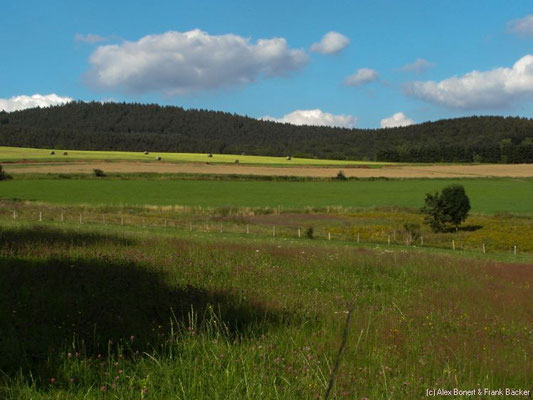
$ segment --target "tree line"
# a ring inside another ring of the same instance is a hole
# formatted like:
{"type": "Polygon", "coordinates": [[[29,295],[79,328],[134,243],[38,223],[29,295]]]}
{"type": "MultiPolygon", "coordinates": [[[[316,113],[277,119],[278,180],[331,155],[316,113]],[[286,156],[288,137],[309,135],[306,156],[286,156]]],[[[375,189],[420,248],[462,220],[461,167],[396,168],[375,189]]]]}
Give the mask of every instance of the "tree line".
{"type": "Polygon", "coordinates": [[[204,110],[186,110],[180,107],[150,104],[82,102],[78,101],[59,106],[0,113],[0,145],[26,147],[91,150],[194,152],[304,157],[346,160],[417,162],[466,162],[533,163],[533,120],[525,118],[490,116],[476,116],[428,122],[411,126],[385,129],[350,129],[330,127],[302,126],[265,121],[229,113],[204,110]]]}

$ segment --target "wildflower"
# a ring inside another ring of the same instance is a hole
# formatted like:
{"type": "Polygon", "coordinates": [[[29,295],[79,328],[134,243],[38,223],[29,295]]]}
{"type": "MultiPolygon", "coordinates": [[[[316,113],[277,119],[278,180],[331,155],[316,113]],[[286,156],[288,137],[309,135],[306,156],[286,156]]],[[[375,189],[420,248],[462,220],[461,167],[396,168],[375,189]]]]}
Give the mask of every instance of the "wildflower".
{"type": "Polygon", "coordinates": [[[101,386],[100,389],[101,392],[106,392],[107,391],[107,387],[105,386],[101,386]]]}
{"type": "Polygon", "coordinates": [[[67,355],[68,359],[71,359],[72,357],[72,353],[69,352],[67,355]]]}
{"type": "Polygon", "coordinates": [[[133,335],[130,336],[130,341],[134,341],[135,340],[135,336],[133,335]]]}
{"type": "Polygon", "coordinates": [[[70,378],[69,381],[70,383],[74,383],[74,378],[70,378]]]}
{"type": "Polygon", "coordinates": [[[118,380],[119,378],[119,376],[115,376],[114,379],[114,380],[118,380]]]}
{"type": "Polygon", "coordinates": [[[114,389],[114,391],[117,387],[118,386],[114,383],[111,384],[112,389],[114,389]]]}
{"type": "Polygon", "coordinates": [[[50,377],[50,383],[53,384],[56,382],[56,379],[52,377],[51,379],[50,377]]]}

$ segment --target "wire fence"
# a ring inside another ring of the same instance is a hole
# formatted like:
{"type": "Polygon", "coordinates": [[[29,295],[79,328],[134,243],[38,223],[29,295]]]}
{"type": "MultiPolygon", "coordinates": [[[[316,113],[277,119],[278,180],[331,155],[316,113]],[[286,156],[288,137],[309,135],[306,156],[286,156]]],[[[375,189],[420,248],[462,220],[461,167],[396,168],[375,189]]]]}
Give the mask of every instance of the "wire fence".
{"type": "MultiPolygon", "coordinates": [[[[451,239],[447,242],[439,241],[433,242],[426,237],[416,235],[399,238],[395,233],[370,234],[362,230],[358,232],[356,227],[351,227],[349,235],[334,228],[301,226],[292,226],[240,223],[222,220],[218,223],[211,220],[199,220],[189,215],[185,215],[180,218],[163,217],[152,215],[138,215],[126,213],[111,213],[83,211],[79,212],[68,210],[47,209],[42,211],[23,209],[13,210],[0,209],[0,217],[11,221],[31,223],[46,222],[68,224],[125,226],[147,228],[166,228],[192,232],[219,233],[229,233],[245,235],[266,236],[285,238],[316,239],[331,241],[348,241],[362,244],[414,246],[421,247],[444,248],[454,250],[462,250],[479,251],[484,254],[494,250],[502,251],[502,248],[494,249],[484,242],[479,246],[468,246],[455,239],[451,239]]],[[[517,244],[506,250],[516,255],[520,251],[517,244]]]]}

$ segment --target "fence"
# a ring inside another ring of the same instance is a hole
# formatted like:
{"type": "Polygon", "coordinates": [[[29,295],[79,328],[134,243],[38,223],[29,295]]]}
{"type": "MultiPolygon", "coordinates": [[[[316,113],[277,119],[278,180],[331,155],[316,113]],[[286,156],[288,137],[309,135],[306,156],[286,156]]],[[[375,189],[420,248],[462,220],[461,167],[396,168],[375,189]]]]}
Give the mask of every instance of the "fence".
{"type": "MultiPolygon", "coordinates": [[[[331,241],[350,241],[363,244],[388,245],[406,245],[437,248],[446,248],[454,250],[477,250],[485,254],[489,251],[489,246],[483,242],[480,247],[471,247],[461,246],[455,239],[451,239],[448,246],[443,245],[442,241],[435,243],[431,243],[422,236],[401,241],[397,239],[395,234],[384,234],[379,237],[372,235],[365,236],[363,232],[358,232],[351,235],[344,234],[327,229],[313,229],[310,233],[308,228],[291,226],[248,224],[233,224],[226,222],[200,221],[193,219],[179,219],[149,215],[137,215],[124,213],[118,214],[101,213],[84,211],[80,212],[62,211],[55,209],[48,209],[44,211],[26,210],[21,209],[10,211],[5,209],[0,211],[1,217],[23,222],[52,222],[56,223],[89,225],[93,224],[106,225],[143,227],[170,228],[193,232],[220,233],[230,233],[246,235],[254,235],[291,238],[310,238],[331,241]]],[[[515,244],[510,250],[516,255],[519,247],[515,244]]]]}

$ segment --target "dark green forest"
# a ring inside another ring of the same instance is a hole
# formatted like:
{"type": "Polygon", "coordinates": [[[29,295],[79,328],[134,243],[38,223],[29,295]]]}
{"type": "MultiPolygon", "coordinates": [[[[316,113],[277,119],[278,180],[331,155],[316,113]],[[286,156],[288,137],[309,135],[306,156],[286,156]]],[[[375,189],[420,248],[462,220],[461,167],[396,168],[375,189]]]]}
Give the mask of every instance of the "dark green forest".
{"type": "Polygon", "coordinates": [[[429,122],[405,127],[385,129],[348,129],[327,127],[301,126],[264,121],[228,113],[204,110],[185,110],[181,107],[121,103],[73,102],[65,105],[46,108],[36,108],[8,113],[0,111],[0,145],[7,146],[88,150],[108,150],[223,153],[319,158],[349,160],[416,162],[474,162],[533,163],[533,119],[491,116],[476,116],[429,122]]]}

